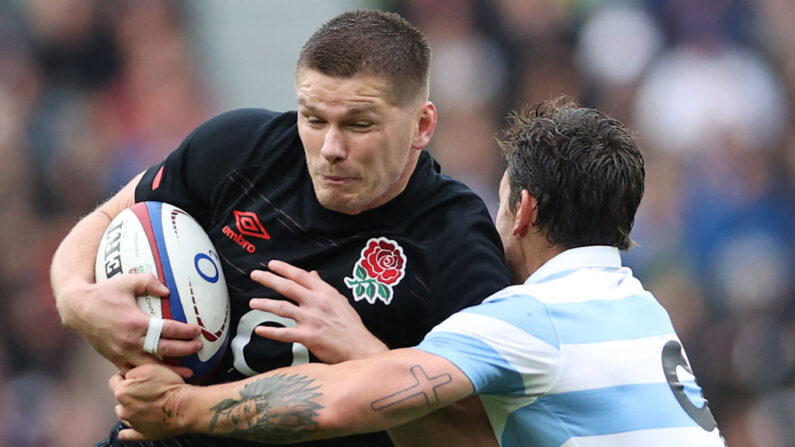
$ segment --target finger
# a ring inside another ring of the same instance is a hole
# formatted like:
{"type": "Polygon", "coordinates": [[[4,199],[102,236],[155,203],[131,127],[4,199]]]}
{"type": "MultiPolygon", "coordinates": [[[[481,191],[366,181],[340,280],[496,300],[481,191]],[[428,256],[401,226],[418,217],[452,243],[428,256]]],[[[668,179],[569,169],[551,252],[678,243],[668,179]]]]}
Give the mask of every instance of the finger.
{"type": "Polygon", "coordinates": [[[120,373],[116,373],[111,376],[108,381],[108,385],[111,390],[115,393],[116,389],[120,386],[121,386],[123,379],[124,381],[124,376],[120,373]]]}
{"type": "Polygon", "coordinates": [[[142,441],[146,439],[141,433],[131,428],[122,430],[118,432],[118,439],[124,441],[142,441]]]}
{"type": "Polygon", "coordinates": [[[254,270],[251,274],[251,279],[300,304],[303,300],[304,295],[310,291],[307,288],[290,279],[282,277],[270,272],[258,270],[254,270]]]}
{"type": "Polygon", "coordinates": [[[254,329],[255,334],[261,337],[276,341],[287,343],[302,342],[301,332],[297,328],[264,326],[259,326],[254,329]]]}
{"type": "Polygon", "coordinates": [[[127,372],[131,369],[135,367],[135,365],[131,363],[128,362],[126,358],[124,360],[116,362],[114,362],[114,364],[118,369],[123,378],[127,372]]]}
{"type": "Polygon", "coordinates": [[[320,279],[319,275],[313,275],[309,272],[305,270],[282,261],[276,260],[270,260],[267,267],[273,272],[286,278],[295,281],[296,283],[308,288],[318,285],[316,281],[320,279]]]}
{"type": "Polygon", "coordinates": [[[285,262],[277,260],[271,260],[268,264],[269,269],[275,273],[293,281],[298,284],[310,290],[319,291],[326,289],[337,291],[331,285],[324,281],[316,270],[309,272],[285,262]]]}
{"type": "Polygon", "coordinates": [[[160,362],[162,363],[154,363],[143,365],[132,370],[127,374],[126,379],[131,381],[142,380],[147,381],[156,378],[159,380],[163,380],[176,383],[180,382],[179,378],[175,374],[173,366],[160,362]]]}
{"type": "Polygon", "coordinates": [[[131,274],[127,276],[136,295],[153,295],[162,297],[168,295],[169,291],[166,286],[161,283],[153,274],[149,273],[147,274],[131,274]]]}
{"type": "Polygon", "coordinates": [[[309,273],[312,278],[312,287],[314,290],[321,291],[322,289],[326,289],[329,291],[336,292],[335,295],[347,301],[347,298],[340,294],[339,291],[324,280],[322,278],[316,270],[313,270],[309,273]]]}
{"type": "Polygon", "coordinates": [[[189,368],[185,367],[181,367],[170,365],[165,364],[164,366],[166,366],[180,376],[184,380],[189,380],[193,378],[194,374],[193,370],[189,368]]]}
{"type": "Polygon", "coordinates": [[[279,300],[264,298],[255,298],[250,300],[249,304],[252,309],[256,309],[275,314],[282,317],[298,320],[300,316],[300,307],[284,300],[279,300]]]}
{"type": "Polygon", "coordinates": [[[165,319],[153,316],[149,318],[147,330],[142,346],[142,350],[155,356],[158,357],[159,342],[162,334],[162,329],[165,323],[165,319]]]}
{"type": "Polygon", "coordinates": [[[182,357],[192,355],[198,353],[203,347],[203,342],[198,339],[186,340],[168,339],[162,338],[159,340],[157,352],[159,357],[182,357]]]}
{"type": "Polygon", "coordinates": [[[114,411],[119,420],[124,426],[126,428],[128,428],[132,426],[132,425],[128,420],[124,418],[125,411],[124,410],[123,405],[119,404],[115,404],[114,411]]]}
{"type": "MultiPolygon", "coordinates": [[[[137,366],[146,365],[144,364],[159,365],[165,367],[182,377],[184,379],[190,379],[194,376],[194,372],[190,368],[181,366],[173,365],[166,363],[159,359],[151,355],[147,355],[138,361],[137,362],[137,366]]],[[[129,373],[133,368],[127,370],[125,377],[129,377],[129,373]]]]}
{"type": "Polygon", "coordinates": [[[176,320],[166,319],[164,322],[161,334],[161,338],[176,339],[182,339],[186,340],[198,337],[201,333],[201,327],[194,324],[184,323],[176,320]]]}

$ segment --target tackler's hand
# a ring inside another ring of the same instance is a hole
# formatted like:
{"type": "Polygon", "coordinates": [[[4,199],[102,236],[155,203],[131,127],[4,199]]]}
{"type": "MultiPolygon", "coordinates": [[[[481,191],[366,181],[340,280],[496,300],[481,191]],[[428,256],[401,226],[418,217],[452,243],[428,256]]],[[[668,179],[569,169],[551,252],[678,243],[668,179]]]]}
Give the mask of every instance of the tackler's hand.
{"type": "Polygon", "coordinates": [[[180,412],[184,406],[179,405],[178,395],[181,389],[188,387],[177,374],[161,365],[144,365],[130,370],[124,375],[118,373],[111,377],[108,383],[119,404],[114,408],[119,419],[131,428],[120,431],[119,438],[124,441],[154,440],[181,434],[186,430],[184,415],[180,412]]]}
{"type": "Polygon", "coordinates": [[[251,308],[269,312],[296,321],[296,327],[276,327],[260,326],[255,329],[256,335],[278,341],[290,343],[297,342],[306,346],[317,358],[326,363],[336,363],[348,360],[364,358],[389,349],[384,344],[367,330],[360,317],[345,297],[325,281],[315,272],[309,272],[280,261],[269,261],[268,266],[270,272],[256,270],[251,273],[252,279],[292,300],[295,304],[288,301],[264,298],[255,298],[250,301],[251,308]]]}

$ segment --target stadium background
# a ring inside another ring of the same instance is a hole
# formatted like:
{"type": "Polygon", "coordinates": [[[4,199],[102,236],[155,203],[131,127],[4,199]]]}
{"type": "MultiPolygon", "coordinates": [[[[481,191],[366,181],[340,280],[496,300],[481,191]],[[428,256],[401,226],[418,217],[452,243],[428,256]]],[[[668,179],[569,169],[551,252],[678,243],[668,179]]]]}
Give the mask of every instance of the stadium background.
{"type": "Polygon", "coordinates": [[[0,2],[0,425],[0,445],[12,447],[87,446],[103,436],[113,421],[113,400],[105,384],[113,369],[59,322],[48,285],[47,269],[54,247],[76,221],[138,171],[165,156],[195,125],[222,111],[241,106],[265,106],[279,110],[293,108],[292,71],[298,48],[316,26],[342,10],[361,7],[399,10],[427,33],[434,49],[432,97],[440,111],[439,127],[430,148],[448,173],[470,183],[494,209],[496,185],[502,168],[492,137],[507,111],[519,105],[564,93],[610,113],[635,129],[647,159],[648,184],[633,236],[639,244],[626,260],[670,312],[723,433],[732,447],[794,446],[795,279],[793,249],[795,182],[795,29],[793,0],[682,0],[612,1],[492,0],[323,1],[5,0],[0,2]]]}

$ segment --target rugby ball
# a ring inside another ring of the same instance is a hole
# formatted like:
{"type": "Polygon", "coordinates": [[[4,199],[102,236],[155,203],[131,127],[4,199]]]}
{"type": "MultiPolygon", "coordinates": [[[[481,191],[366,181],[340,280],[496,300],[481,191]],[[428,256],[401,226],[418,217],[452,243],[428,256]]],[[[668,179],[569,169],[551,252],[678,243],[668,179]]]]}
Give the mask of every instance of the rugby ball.
{"type": "Polygon", "coordinates": [[[227,286],[218,255],[209,237],[197,221],[181,209],[170,204],[150,201],[137,203],[123,211],[112,220],[103,235],[98,248],[95,266],[95,277],[97,282],[122,274],[135,273],[152,273],[169,289],[169,295],[163,298],[150,295],[137,296],[137,303],[142,310],[156,317],[175,320],[201,326],[203,349],[194,355],[178,358],[164,358],[165,362],[191,368],[194,373],[191,383],[199,383],[206,380],[220,362],[228,343],[230,316],[230,305],[227,286]]]}

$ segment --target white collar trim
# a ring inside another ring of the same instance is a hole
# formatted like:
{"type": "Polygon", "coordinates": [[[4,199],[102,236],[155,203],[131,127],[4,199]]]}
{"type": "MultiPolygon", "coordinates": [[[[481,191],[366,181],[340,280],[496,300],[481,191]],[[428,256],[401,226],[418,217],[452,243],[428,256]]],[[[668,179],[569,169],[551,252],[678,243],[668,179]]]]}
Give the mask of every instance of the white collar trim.
{"type": "Polygon", "coordinates": [[[618,248],[610,246],[586,246],[569,249],[562,252],[550,259],[528,277],[524,283],[527,284],[537,283],[554,274],[565,271],[589,267],[607,267],[618,268],[622,267],[620,253],[618,248]]]}

